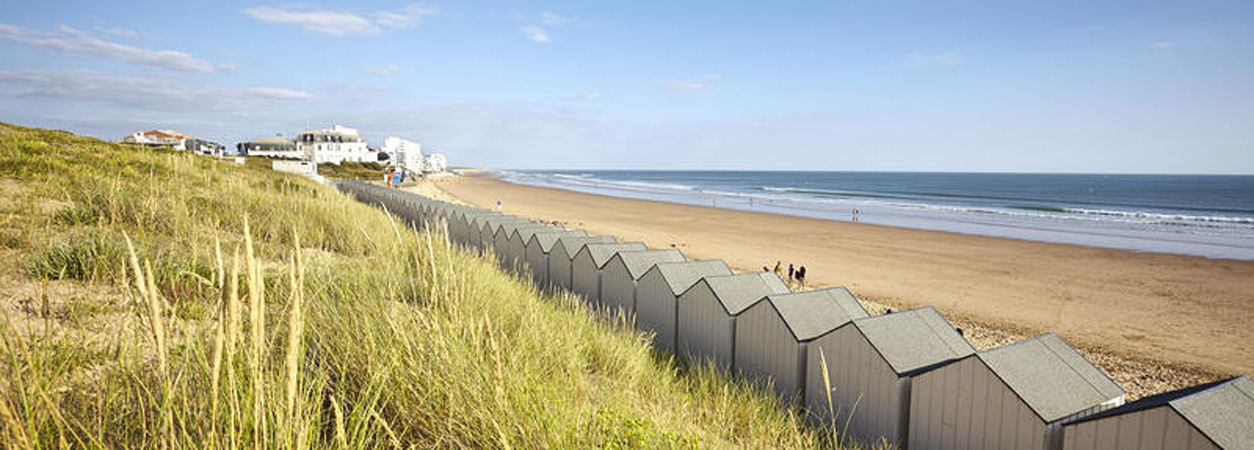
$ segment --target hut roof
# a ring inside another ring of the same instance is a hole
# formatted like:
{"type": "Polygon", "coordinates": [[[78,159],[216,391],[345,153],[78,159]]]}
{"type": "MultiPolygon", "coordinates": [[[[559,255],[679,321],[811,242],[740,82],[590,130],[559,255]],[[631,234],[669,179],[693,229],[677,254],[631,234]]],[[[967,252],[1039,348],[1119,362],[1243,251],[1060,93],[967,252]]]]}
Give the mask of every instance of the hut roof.
{"type": "Polygon", "coordinates": [[[975,353],[975,349],[931,306],[912,310],[855,320],[854,325],[899,376],[936,364],[966,357],[975,353]]]}
{"type": "Polygon", "coordinates": [[[514,216],[504,215],[496,217],[491,217],[484,220],[483,224],[492,229],[494,233],[498,229],[505,223],[518,222],[527,222],[526,219],[519,218],[514,216]]]}
{"type": "MultiPolygon", "coordinates": [[[[549,253],[553,246],[557,243],[560,238],[565,236],[580,237],[587,237],[585,230],[571,230],[553,229],[555,230],[536,232],[527,242],[527,246],[532,241],[537,241],[544,253],[549,253]]],[[[608,238],[608,236],[602,236],[602,238],[608,238]]]]}
{"type": "Polygon", "coordinates": [[[610,259],[618,259],[622,261],[632,279],[638,279],[642,276],[655,265],[662,262],[680,262],[685,261],[682,253],[674,249],[667,249],[663,250],[621,251],[610,259]]]}
{"type": "Polygon", "coordinates": [[[615,254],[625,251],[635,251],[646,250],[646,248],[642,243],[636,242],[628,243],[587,243],[579,253],[588,252],[594,264],[598,268],[602,268],[615,254]]]}
{"type": "Polygon", "coordinates": [[[523,227],[528,227],[533,225],[540,226],[544,226],[544,223],[535,222],[525,219],[521,219],[517,221],[512,221],[502,222],[497,229],[507,237],[511,235],[516,230],[523,227]]]}
{"type": "Polygon", "coordinates": [[[704,278],[702,282],[706,283],[725,310],[730,315],[737,315],[768,295],[789,293],[789,289],[774,272],[759,272],[754,273],[704,278]]]}
{"type": "Polygon", "coordinates": [[[733,274],[723,260],[707,260],[705,261],[670,262],[661,262],[655,265],[652,270],[658,271],[675,296],[678,296],[703,278],[709,276],[723,276],[733,274]]]}
{"type": "Polygon", "coordinates": [[[822,335],[858,318],[868,317],[868,313],[844,287],[825,289],[767,296],[768,300],[778,313],[797,341],[807,341],[822,335]]]}
{"type": "Polygon", "coordinates": [[[1123,390],[1060,337],[1052,332],[1034,338],[979,353],[978,357],[1045,422],[1051,422],[1100,404],[1125,394],[1123,390]]]}
{"type": "Polygon", "coordinates": [[[545,223],[536,223],[536,226],[522,226],[514,229],[510,237],[511,239],[516,235],[524,244],[530,239],[532,235],[539,233],[548,232],[552,230],[562,231],[563,229],[558,226],[545,223]]]}
{"type": "Polygon", "coordinates": [[[1070,421],[1069,425],[1127,413],[1161,407],[1170,407],[1218,446],[1225,449],[1254,448],[1254,380],[1244,375],[1237,377],[1199,385],[1144,398],[1097,414],[1070,421]]]}
{"type": "Polygon", "coordinates": [[[617,242],[615,238],[611,236],[561,236],[558,241],[565,247],[567,254],[573,258],[586,244],[603,243],[613,243],[617,242]]]}

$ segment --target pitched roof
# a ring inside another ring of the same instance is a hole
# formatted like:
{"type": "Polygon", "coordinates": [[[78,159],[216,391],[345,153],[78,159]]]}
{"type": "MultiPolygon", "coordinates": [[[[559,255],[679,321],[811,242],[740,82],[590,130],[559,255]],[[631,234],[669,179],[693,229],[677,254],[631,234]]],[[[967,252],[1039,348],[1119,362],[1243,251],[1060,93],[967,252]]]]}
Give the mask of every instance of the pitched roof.
{"type": "Polygon", "coordinates": [[[539,222],[534,226],[524,226],[515,228],[510,236],[511,240],[516,235],[520,241],[521,241],[525,244],[527,240],[529,240],[532,235],[539,233],[548,232],[554,230],[564,230],[560,226],[539,222]]]}
{"type": "Polygon", "coordinates": [[[712,277],[707,277],[697,283],[705,283],[725,310],[728,315],[737,315],[768,295],[789,293],[789,289],[774,272],[760,272],[754,273],[712,277]]]}
{"type": "Polygon", "coordinates": [[[562,244],[566,251],[567,255],[573,258],[586,244],[601,243],[614,243],[618,241],[612,236],[563,236],[559,238],[558,242],[562,244]]]}
{"type": "Polygon", "coordinates": [[[1201,392],[1171,402],[1172,407],[1200,431],[1224,449],[1247,449],[1254,448],[1254,381],[1245,375],[1231,381],[1201,392]]]}
{"type": "Polygon", "coordinates": [[[1052,332],[1034,338],[978,353],[978,357],[1045,422],[1052,422],[1124,395],[1124,391],[1060,337],[1052,332]]]}
{"type": "Polygon", "coordinates": [[[587,243],[579,253],[588,253],[593,263],[598,269],[604,267],[607,262],[617,253],[625,251],[634,251],[647,250],[643,243],[635,242],[629,243],[587,243]]]}
{"type": "Polygon", "coordinates": [[[931,306],[873,317],[858,319],[853,322],[855,326],[899,376],[932,365],[969,356],[975,353],[975,349],[931,306]]]}
{"type": "Polygon", "coordinates": [[[618,259],[622,261],[632,279],[638,279],[651,268],[656,264],[662,262],[680,262],[685,261],[682,253],[674,249],[667,249],[663,250],[621,251],[610,259],[618,259]]]}
{"type": "Polygon", "coordinates": [[[586,232],[582,229],[572,230],[567,230],[556,229],[549,231],[537,232],[530,237],[525,244],[530,247],[532,241],[537,241],[540,246],[542,252],[549,253],[553,247],[561,237],[568,236],[587,236],[586,232]]]}
{"type": "Polygon", "coordinates": [[[526,219],[519,218],[515,216],[503,215],[496,217],[492,217],[484,220],[480,227],[481,229],[485,226],[492,230],[494,234],[504,223],[517,222],[527,222],[526,219]]]}
{"type": "Polygon", "coordinates": [[[659,262],[650,271],[657,271],[668,285],[676,297],[680,295],[703,278],[709,276],[724,276],[733,274],[723,260],[707,260],[705,261],[668,262],[659,262]]]}
{"type": "Polygon", "coordinates": [[[784,294],[768,295],[767,299],[792,333],[796,341],[808,341],[850,322],[854,319],[870,316],[845,287],[832,288],[784,294]]]}
{"type": "Polygon", "coordinates": [[[534,225],[539,226],[544,226],[544,223],[534,222],[526,219],[522,219],[518,221],[509,221],[501,222],[496,232],[502,233],[507,237],[517,229],[534,225]]]}

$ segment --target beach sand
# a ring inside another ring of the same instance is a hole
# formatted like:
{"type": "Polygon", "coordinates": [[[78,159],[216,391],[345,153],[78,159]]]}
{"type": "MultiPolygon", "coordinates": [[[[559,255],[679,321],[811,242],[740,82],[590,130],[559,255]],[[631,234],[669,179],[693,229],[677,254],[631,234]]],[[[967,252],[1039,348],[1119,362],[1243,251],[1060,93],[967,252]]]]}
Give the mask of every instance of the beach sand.
{"type": "Polygon", "coordinates": [[[844,285],[873,310],[933,305],[964,331],[978,348],[987,348],[1053,330],[1083,351],[1135,397],[1236,374],[1254,374],[1254,262],[1208,259],[1199,257],[1145,253],[920,230],[618,198],[513,184],[474,175],[449,178],[417,187],[432,195],[482,207],[493,207],[500,198],[505,212],[632,241],[641,241],[654,248],[678,248],[690,259],[722,259],[738,271],[756,271],[780,261],[808,267],[807,288],[844,285]]]}

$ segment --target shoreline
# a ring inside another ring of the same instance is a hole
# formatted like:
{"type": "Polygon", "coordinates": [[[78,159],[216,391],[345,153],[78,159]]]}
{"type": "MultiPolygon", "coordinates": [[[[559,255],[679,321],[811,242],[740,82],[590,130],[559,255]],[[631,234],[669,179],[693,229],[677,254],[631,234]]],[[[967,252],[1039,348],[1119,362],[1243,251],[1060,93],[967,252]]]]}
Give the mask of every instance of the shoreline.
{"type": "Polygon", "coordinates": [[[1253,329],[1245,325],[1254,321],[1254,294],[1249,288],[1254,277],[1254,262],[1169,254],[1147,253],[828,220],[614,197],[512,183],[475,175],[431,181],[417,189],[472,205],[491,208],[501,198],[506,213],[551,221],[646,244],[654,248],[676,248],[692,259],[722,259],[738,271],[757,271],[780,260],[786,268],[790,261],[808,267],[810,287],[846,285],[859,299],[897,309],[934,305],[950,320],[999,344],[1053,330],[1091,355],[1120,382],[1138,385],[1144,394],[1225,375],[1254,372],[1253,329]]]}

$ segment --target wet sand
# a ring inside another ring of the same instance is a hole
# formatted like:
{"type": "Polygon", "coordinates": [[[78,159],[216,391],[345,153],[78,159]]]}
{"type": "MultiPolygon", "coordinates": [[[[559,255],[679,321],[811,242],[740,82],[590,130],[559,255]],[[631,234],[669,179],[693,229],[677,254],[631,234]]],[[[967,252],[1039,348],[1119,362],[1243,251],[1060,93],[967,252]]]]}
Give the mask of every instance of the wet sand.
{"type": "Polygon", "coordinates": [[[1254,262],[1135,252],[949,233],[626,199],[511,184],[477,175],[444,179],[419,188],[475,206],[493,207],[500,198],[506,213],[557,222],[595,234],[607,234],[661,248],[678,248],[690,259],[722,259],[739,271],[756,271],[779,262],[807,266],[809,287],[843,285],[875,309],[934,305],[955,324],[964,328],[976,347],[985,348],[1045,332],[1055,331],[1084,351],[1136,397],[1232,374],[1254,374],[1254,262]]]}

